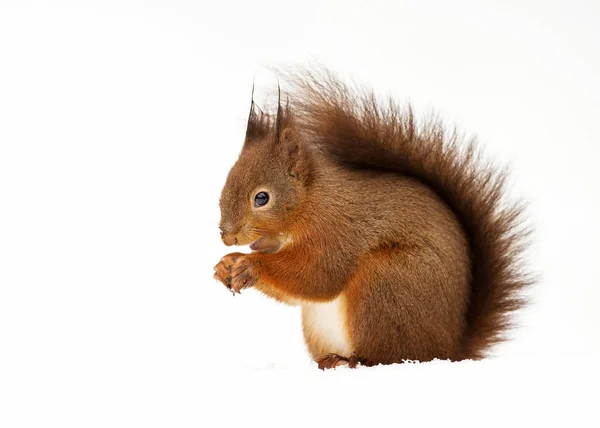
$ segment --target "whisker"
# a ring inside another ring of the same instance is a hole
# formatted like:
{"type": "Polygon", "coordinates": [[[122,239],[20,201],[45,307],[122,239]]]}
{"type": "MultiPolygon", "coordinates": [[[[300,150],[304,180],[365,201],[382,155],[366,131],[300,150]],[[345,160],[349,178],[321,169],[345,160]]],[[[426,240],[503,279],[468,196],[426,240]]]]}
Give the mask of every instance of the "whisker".
{"type": "Polygon", "coordinates": [[[247,227],[250,231],[262,233],[269,233],[270,231],[270,230],[265,228],[252,226],[253,225],[248,225],[247,227]]]}

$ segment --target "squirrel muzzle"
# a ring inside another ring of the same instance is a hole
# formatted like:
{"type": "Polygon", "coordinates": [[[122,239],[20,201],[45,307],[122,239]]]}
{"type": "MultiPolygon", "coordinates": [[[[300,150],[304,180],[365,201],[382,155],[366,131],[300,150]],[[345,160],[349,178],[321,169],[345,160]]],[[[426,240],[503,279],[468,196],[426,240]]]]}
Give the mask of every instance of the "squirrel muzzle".
{"type": "Polygon", "coordinates": [[[221,238],[224,244],[227,246],[237,245],[238,242],[237,237],[233,234],[225,232],[221,232],[221,238]]]}

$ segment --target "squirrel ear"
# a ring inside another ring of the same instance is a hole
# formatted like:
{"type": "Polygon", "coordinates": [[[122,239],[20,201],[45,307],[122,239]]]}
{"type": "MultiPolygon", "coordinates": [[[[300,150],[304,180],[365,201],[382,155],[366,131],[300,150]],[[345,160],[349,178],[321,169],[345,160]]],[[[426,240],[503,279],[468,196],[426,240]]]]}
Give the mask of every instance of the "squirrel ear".
{"type": "Polygon", "coordinates": [[[290,111],[289,98],[287,98],[285,108],[281,107],[281,93],[279,83],[278,84],[278,101],[276,121],[275,122],[276,144],[281,147],[288,164],[288,174],[293,177],[302,181],[306,184],[310,176],[310,157],[306,150],[301,144],[300,139],[294,131],[294,122],[293,117],[290,111]]]}
{"type": "Polygon", "coordinates": [[[299,139],[294,134],[291,128],[283,128],[280,134],[279,143],[282,148],[288,164],[288,174],[297,179],[306,182],[310,176],[311,167],[310,156],[305,147],[300,143],[299,139]]]}

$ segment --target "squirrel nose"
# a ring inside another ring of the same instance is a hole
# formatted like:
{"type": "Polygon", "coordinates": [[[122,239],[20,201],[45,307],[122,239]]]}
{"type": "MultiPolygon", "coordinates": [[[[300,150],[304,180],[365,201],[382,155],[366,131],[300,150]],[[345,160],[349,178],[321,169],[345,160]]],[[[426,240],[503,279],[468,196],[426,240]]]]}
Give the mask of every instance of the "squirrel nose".
{"type": "Polygon", "coordinates": [[[237,244],[237,238],[234,234],[226,232],[222,232],[221,234],[221,238],[223,242],[226,246],[229,246],[237,244]]]}

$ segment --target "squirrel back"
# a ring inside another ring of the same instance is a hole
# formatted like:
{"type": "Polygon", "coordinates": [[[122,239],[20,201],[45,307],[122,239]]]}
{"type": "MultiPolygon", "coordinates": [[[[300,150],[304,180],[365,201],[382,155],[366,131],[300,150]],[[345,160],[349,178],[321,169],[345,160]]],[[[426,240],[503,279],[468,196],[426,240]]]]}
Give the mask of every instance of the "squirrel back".
{"type": "Polygon", "coordinates": [[[391,100],[387,106],[381,105],[370,91],[353,92],[351,88],[331,74],[305,72],[294,81],[300,90],[292,100],[293,110],[301,127],[310,135],[310,140],[339,164],[355,169],[368,169],[394,172],[417,179],[438,194],[457,217],[465,233],[470,250],[471,283],[461,359],[481,359],[485,350],[502,339],[510,324],[509,314],[525,304],[519,292],[532,282],[521,266],[521,258],[529,232],[523,226],[523,206],[519,204],[506,205],[503,195],[507,172],[482,161],[474,139],[462,145],[456,133],[448,134],[440,121],[419,125],[410,107],[404,110],[391,100]]]}
{"type": "Polygon", "coordinates": [[[407,359],[428,360],[434,358],[479,359],[490,346],[500,341],[510,324],[509,314],[524,304],[519,292],[531,281],[520,265],[528,231],[522,225],[522,208],[519,204],[507,205],[503,195],[506,173],[481,160],[474,140],[463,146],[455,133],[448,135],[440,122],[418,123],[410,108],[404,109],[392,101],[382,105],[369,90],[354,90],[329,73],[304,71],[287,77],[293,88],[284,107],[279,101],[275,114],[257,112],[253,102],[244,147],[236,165],[231,170],[221,198],[221,227],[223,240],[227,245],[251,243],[252,254],[233,253],[221,259],[214,276],[235,292],[251,286],[280,301],[303,304],[303,324],[306,342],[320,367],[334,367],[341,361],[368,364],[398,362],[407,359]],[[363,208],[355,192],[370,191],[379,206],[363,208]],[[393,346],[395,338],[421,343],[393,346]]]}

